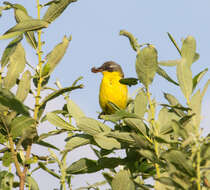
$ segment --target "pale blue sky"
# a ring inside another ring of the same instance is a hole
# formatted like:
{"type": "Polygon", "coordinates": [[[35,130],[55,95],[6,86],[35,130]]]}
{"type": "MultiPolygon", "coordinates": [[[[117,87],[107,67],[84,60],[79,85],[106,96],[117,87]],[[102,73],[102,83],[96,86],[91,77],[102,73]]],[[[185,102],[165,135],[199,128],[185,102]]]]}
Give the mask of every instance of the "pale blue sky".
{"type": "MultiPolygon", "coordinates": [[[[121,65],[124,71],[126,77],[135,77],[135,53],[130,46],[127,38],[118,35],[121,29],[125,29],[135,35],[138,39],[140,43],[151,43],[157,48],[159,60],[166,60],[179,58],[179,54],[168,38],[166,32],[170,32],[181,46],[181,38],[185,38],[188,35],[193,35],[197,41],[197,52],[200,53],[200,59],[193,66],[193,73],[194,75],[205,68],[209,68],[210,58],[210,26],[209,22],[210,14],[210,0],[204,0],[200,1],[194,0],[178,0],[174,1],[158,0],[126,0],[78,0],[78,2],[71,4],[59,18],[49,26],[49,28],[43,30],[42,40],[46,42],[43,48],[45,56],[58,43],[62,40],[63,36],[72,34],[72,41],[66,54],[57,68],[52,75],[50,82],[52,84],[58,78],[61,82],[62,86],[69,86],[78,76],[83,76],[84,89],[73,92],[71,97],[84,111],[88,116],[96,118],[97,113],[100,109],[98,102],[98,92],[101,76],[100,74],[96,75],[90,72],[91,67],[100,65],[104,62],[110,60],[115,61],[121,65]]],[[[184,104],[183,96],[178,88],[157,76],[151,88],[152,96],[160,102],[164,102],[162,92],[169,92],[175,95],[184,104]]],[[[204,99],[202,127],[205,127],[205,133],[209,132],[210,111],[210,90],[208,90],[204,99]]],[[[5,11],[0,19],[0,34],[3,34],[7,29],[15,24],[14,20],[9,17],[13,11],[5,11]]],[[[36,17],[36,0],[14,0],[9,2],[24,4],[31,16],[36,17]]],[[[33,65],[37,64],[37,60],[34,50],[25,44],[28,61],[33,65]]],[[[51,177],[49,177],[46,187],[46,180],[40,182],[40,189],[51,189],[59,182],[51,177]]],[[[0,54],[9,41],[0,41],[0,54]]],[[[210,76],[208,72],[202,81],[200,86],[201,88],[210,76]]],[[[175,79],[175,68],[166,69],[175,79]]],[[[140,86],[136,86],[129,89],[130,95],[140,86]]],[[[43,5],[48,1],[40,0],[43,5]]],[[[58,142],[62,143],[64,139],[59,139],[58,142]]],[[[81,155],[75,152],[77,158],[81,155]]],[[[55,108],[55,104],[50,106],[55,108]]],[[[78,181],[74,181],[77,186],[78,181]]],[[[46,8],[41,12],[43,13],[46,8]]]]}

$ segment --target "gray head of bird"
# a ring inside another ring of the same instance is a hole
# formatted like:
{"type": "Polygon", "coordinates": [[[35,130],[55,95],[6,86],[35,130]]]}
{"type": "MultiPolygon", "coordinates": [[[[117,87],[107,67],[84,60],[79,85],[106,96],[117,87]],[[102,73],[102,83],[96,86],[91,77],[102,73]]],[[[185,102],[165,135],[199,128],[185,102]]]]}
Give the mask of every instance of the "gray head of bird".
{"type": "Polygon", "coordinates": [[[90,70],[94,73],[102,72],[104,71],[113,72],[117,72],[121,73],[122,77],[124,77],[124,74],[120,65],[112,61],[108,61],[104,63],[104,64],[97,68],[94,67],[90,70]]]}

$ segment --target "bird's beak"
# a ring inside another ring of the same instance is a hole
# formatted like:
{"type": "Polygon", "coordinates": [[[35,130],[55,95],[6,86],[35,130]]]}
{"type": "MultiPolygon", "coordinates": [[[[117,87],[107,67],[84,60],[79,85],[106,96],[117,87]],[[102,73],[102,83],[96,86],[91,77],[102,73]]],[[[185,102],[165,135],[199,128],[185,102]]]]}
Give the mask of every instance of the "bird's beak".
{"type": "Polygon", "coordinates": [[[104,67],[102,66],[97,68],[95,67],[91,68],[91,72],[96,73],[104,71],[104,67]]]}

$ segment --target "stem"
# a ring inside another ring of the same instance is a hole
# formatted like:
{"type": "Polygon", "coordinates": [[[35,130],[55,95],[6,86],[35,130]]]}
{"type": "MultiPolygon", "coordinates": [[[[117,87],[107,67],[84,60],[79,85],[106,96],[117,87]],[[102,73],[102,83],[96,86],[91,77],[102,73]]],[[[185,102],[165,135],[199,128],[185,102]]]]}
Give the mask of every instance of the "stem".
{"type": "Polygon", "coordinates": [[[65,190],[66,190],[66,185],[65,181],[66,175],[66,154],[62,161],[62,164],[60,165],[61,171],[61,179],[60,177],[61,187],[65,190]]]}
{"type": "Polygon", "coordinates": [[[21,170],[17,157],[17,153],[14,148],[14,144],[11,136],[9,136],[9,139],[10,149],[12,153],[12,155],[14,162],[17,172],[18,176],[20,177],[22,174],[21,170]]]}
{"type": "MultiPolygon", "coordinates": [[[[201,159],[200,150],[201,152],[200,147],[200,133],[199,126],[196,122],[195,118],[193,117],[192,119],[195,127],[196,129],[196,141],[195,146],[192,147],[192,152],[195,151],[196,151],[196,167],[195,165],[196,169],[197,177],[196,181],[197,185],[197,190],[201,190],[201,176],[200,172],[201,174],[200,167],[201,159]]],[[[191,105],[190,99],[188,97],[187,100],[187,104],[189,108],[191,105]]]]}
{"type": "Polygon", "coordinates": [[[200,161],[201,163],[200,154],[200,143],[199,145],[197,155],[197,168],[196,166],[197,170],[196,168],[197,176],[197,190],[200,190],[201,189],[200,185],[201,181],[200,168],[200,161]]]}
{"type": "MultiPolygon", "coordinates": [[[[41,46],[42,48],[41,39],[41,30],[38,30],[38,45],[37,52],[38,58],[39,78],[38,82],[37,91],[35,99],[34,120],[35,118],[36,122],[38,118],[39,104],[40,100],[41,86],[43,79],[41,76],[42,66],[43,62],[42,61],[42,53],[41,46]]],[[[20,183],[20,190],[24,190],[24,187],[26,174],[28,170],[28,165],[25,165],[22,174],[21,172],[20,183]]],[[[26,162],[30,157],[32,145],[32,143],[29,143],[27,146],[25,157],[26,162]]],[[[36,0],[37,4],[37,18],[40,19],[40,13],[41,7],[39,1],[40,0],[36,0]]]]}
{"type": "MultiPolygon", "coordinates": [[[[157,124],[156,126],[155,119],[155,112],[154,107],[152,103],[150,93],[148,88],[146,88],[147,96],[149,103],[150,108],[152,116],[152,118],[150,122],[152,126],[155,136],[158,136],[159,131],[158,126],[157,124]]],[[[159,146],[158,142],[154,139],[154,146],[156,155],[159,159],[159,146]]],[[[156,163],[155,164],[156,172],[158,179],[160,176],[160,169],[158,164],[156,163]]]]}
{"type": "Polygon", "coordinates": [[[26,173],[22,172],[21,171],[20,165],[17,158],[17,153],[14,148],[14,145],[13,140],[11,136],[9,136],[9,139],[10,149],[12,153],[12,155],[14,162],[16,170],[20,180],[20,186],[19,184],[20,190],[24,190],[25,178],[25,174],[26,173]]]}

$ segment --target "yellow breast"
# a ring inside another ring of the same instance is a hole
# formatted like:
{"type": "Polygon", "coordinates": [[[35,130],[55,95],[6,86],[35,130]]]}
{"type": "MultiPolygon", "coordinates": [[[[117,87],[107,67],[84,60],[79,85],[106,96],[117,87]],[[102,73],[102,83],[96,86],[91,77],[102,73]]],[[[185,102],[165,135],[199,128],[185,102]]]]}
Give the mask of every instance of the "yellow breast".
{"type": "Polygon", "coordinates": [[[104,71],[103,74],[103,78],[100,86],[99,101],[101,107],[104,113],[109,114],[114,113],[114,110],[108,102],[112,102],[113,103],[122,109],[125,109],[126,107],[127,101],[127,97],[128,91],[127,86],[120,83],[119,81],[122,77],[120,73],[118,72],[112,72],[104,71]]]}

